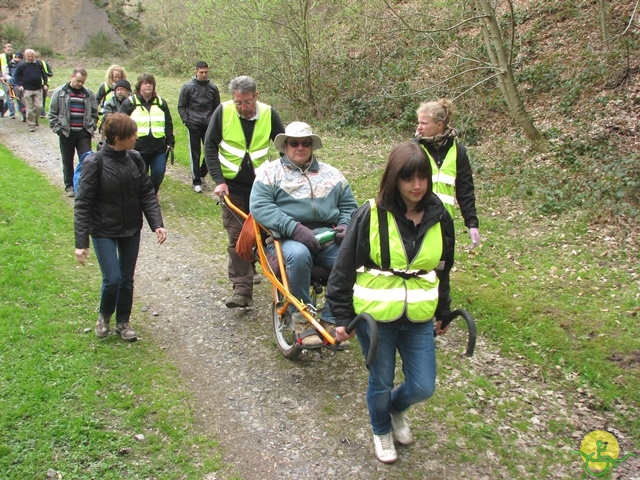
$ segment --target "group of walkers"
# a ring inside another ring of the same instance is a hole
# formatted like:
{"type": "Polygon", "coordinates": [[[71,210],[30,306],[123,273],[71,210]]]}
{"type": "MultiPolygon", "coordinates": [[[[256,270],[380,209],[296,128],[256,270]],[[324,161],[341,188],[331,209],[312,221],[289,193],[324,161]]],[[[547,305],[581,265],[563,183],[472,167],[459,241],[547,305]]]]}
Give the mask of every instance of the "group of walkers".
{"type": "Polygon", "coordinates": [[[48,87],[48,79],[53,76],[53,71],[47,62],[40,58],[40,54],[32,49],[27,49],[23,52],[14,53],[11,43],[5,43],[3,47],[3,51],[0,55],[0,82],[2,86],[0,98],[0,116],[4,117],[8,110],[10,119],[16,119],[16,110],[20,115],[23,122],[28,122],[29,130],[33,133],[39,126],[39,118],[44,118],[48,87]]]}
{"type": "MultiPolygon", "coordinates": [[[[419,105],[415,138],[392,147],[375,197],[358,206],[348,181],[339,170],[315,156],[324,143],[307,122],[293,121],[285,127],[276,109],[260,100],[255,80],[245,75],[234,78],[229,85],[230,100],[221,103],[218,87],[209,80],[209,65],[201,61],[196,64],[194,77],[182,87],[177,105],[180,118],[188,130],[192,189],[200,194],[207,172],[215,183],[214,195],[228,198],[279,239],[292,294],[308,305],[312,267],[319,266],[330,272],[320,322],[343,346],[355,333],[366,357],[370,344],[369,326],[363,322],[349,335],[345,327],[360,313],[370,313],[378,324],[377,358],[369,366],[369,382],[366,396],[376,457],[387,464],[397,460],[396,443],[405,445],[414,441],[406,414],[410,406],[430,398],[435,390],[436,368],[434,333],[445,334],[441,323],[451,315],[449,275],[454,261],[454,206],[458,203],[474,248],[480,241],[472,173],[467,153],[451,123],[453,104],[448,98],[419,105]],[[394,388],[396,351],[402,360],[404,380],[394,388]],[[280,154],[279,160],[267,161],[271,143],[280,154]],[[317,235],[333,231],[333,240],[322,244],[317,235]]],[[[79,263],[86,263],[90,236],[103,276],[96,336],[103,338],[110,334],[111,319],[115,314],[115,332],[128,342],[138,338],[130,325],[134,278],[143,214],[160,244],[167,239],[157,194],[164,177],[167,159],[175,144],[171,114],[166,101],[157,94],[154,76],[143,72],[132,89],[124,68],[112,65],[96,95],[83,86],[88,74],[81,68],[74,69],[69,82],[54,91],[49,112],[50,127],[60,138],[65,187],[72,197],[73,158],[90,150],[93,134],[99,130],[104,146],[84,161],[75,200],[75,253],[79,263]]],[[[227,233],[228,274],[233,290],[224,303],[229,309],[252,307],[254,285],[258,280],[254,262],[241,258],[234,250],[244,223],[222,202],[222,223],[227,233]]],[[[299,343],[306,348],[320,348],[323,340],[296,309],[291,310],[299,343]]],[[[278,268],[273,244],[266,246],[270,264],[278,268]]]]}

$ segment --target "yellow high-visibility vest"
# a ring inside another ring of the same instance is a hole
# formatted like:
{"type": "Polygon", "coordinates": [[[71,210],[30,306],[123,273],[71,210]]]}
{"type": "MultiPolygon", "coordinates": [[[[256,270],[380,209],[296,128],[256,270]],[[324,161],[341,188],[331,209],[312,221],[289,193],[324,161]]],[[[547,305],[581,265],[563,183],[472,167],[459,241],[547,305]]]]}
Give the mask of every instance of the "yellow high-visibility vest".
{"type": "Polygon", "coordinates": [[[424,146],[422,146],[430,161],[432,169],[432,187],[433,191],[440,199],[447,210],[453,218],[455,206],[455,184],[457,173],[457,144],[455,140],[449,149],[441,166],[439,167],[432,156],[424,146]]]}
{"type": "Polygon", "coordinates": [[[386,322],[398,319],[406,312],[408,319],[414,322],[426,322],[433,318],[438,302],[439,293],[438,289],[439,281],[434,270],[440,262],[443,251],[443,242],[440,222],[436,223],[426,232],[419,250],[414,259],[409,264],[395,218],[390,212],[386,212],[388,228],[388,232],[381,232],[377,206],[374,200],[369,200],[371,207],[370,226],[369,230],[370,258],[376,265],[381,266],[383,262],[382,258],[381,241],[389,241],[390,269],[370,269],[362,267],[357,270],[355,284],[353,288],[353,305],[356,313],[369,313],[377,321],[386,322]]]}
{"type": "Polygon", "coordinates": [[[251,143],[248,148],[240,119],[233,101],[227,101],[223,104],[222,119],[222,140],[219,146],[218,155],[223,176],[227,179],[233,179],[237,176],[246,152],[250,155],[254,170],[267,160],[271,133],[271,106],[257,101],[258,116],[255,125],[251,143]]]}
{"type": "Polygon", "coordinates": [[[160,107],[162,100],[160,96],[156,96],[153,100],[149,111],[138,101],[136,95],[132,95],[131,99],[134,109],[131,114],[131,118],[134,119],[138,127],[137,137],[144,137],[150,134],[155,138],[161,138],[165,137],[165,113],[160,107]]]}

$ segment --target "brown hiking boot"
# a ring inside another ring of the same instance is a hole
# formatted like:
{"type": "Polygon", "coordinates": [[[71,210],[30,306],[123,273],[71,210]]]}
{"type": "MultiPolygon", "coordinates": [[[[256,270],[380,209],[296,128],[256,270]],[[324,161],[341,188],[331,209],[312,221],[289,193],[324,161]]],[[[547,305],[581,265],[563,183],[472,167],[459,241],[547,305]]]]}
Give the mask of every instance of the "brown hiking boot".
{"type": "Polygon", "coordinates": [[[253,303],[252,297],[250,295],[234,294],[228,298],[225,302],[226,308],[243,308],[252,307],[253,303]]]}
{"type": "Polygon", "coordinates": [[[295,312],[292,314],[295,325],[295,332],[299,339],[304,333],[308,334],[301,339],[301,345],[306,348],[318,348],[322,346],[322,340],[315,330],[306,319],[301,312],[295,312]]]}
{"type": "Polygon", "coordinates": [[[137,334],[130,328],[129,323],[117,323],[115,328],[115,332],[120,335],[123,340],[132,342],[137,340],[137,334]]]}

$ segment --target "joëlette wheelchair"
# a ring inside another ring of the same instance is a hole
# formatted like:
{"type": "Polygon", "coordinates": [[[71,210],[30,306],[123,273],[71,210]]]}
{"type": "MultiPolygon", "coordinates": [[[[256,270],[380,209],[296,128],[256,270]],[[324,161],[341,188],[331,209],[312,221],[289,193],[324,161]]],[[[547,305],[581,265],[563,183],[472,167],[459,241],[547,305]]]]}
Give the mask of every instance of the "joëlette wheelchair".
{"type": "MultiPolygon", "coordinates": [[[[315,330],[322,340],[322,346],[334,350],[340,350],[340,343],[321,324],[316,318],[320,310],[317,305],[319,298],[323,292],[330,272],[323,268],[316,266],[312,267],[310,291],[311,303],[305,305],[291,294],[279,240],[273,237],[267,229],[251,219],[250,225],[245,225],[245,229],[252,227],[255,238],[252,255],[260,264],[265,276],[273,286],[272,318],[277,347],[284,357],[294,360],[307,349],[302,346],[302,338],[295,333],[295,325],[289,307],[292,306],[299,311],[315,330]],[[266,252],[267,239],[274,244],[276,254],[277,264],[272,267],[266,252]]],[[[474,352],[476,340],[476,327],[474,319],[466,309],[456,309],[442,322],[443,329],[459,316],[467,322],[468,336],[465,356],[472,357],[474,352]]],[[[367,366],[371,364],[375,358],[377,347],[377,325],[372,316],[366,313],[361,313],[354,318],[347,328],[347,332],[351,333],[361,321],[366,321],[369,326],[370,339],[371,343],[366,361],[367,366]]],[[[234,205],[226,195],[222,202],[246,222],[248,215],[234,205]]]]}
{"type": "MultiPolygon", "coordinates": [[[[295,359],[308,349],[302,346],[302,337],[298,337],[295,331],[295,325],[289,306],[293,307],[301,313],[322,340],[322,345],[317,348],[326,348],[336,351],[341,349],[340,344],[321,324],[318,319],[320,310],[317,304],[324,290],[330,271],[317,266],[312,267],[310,291],[311,302],[307,306],[291,294],[282,252],[279,241],[265,228],[251,219],[251,225],[245,224],[244,228],[252,228],[255,235],[255,242],[253,248],[253,257],[259,262],[264,275],[273,286],[272,320],[277,347],[284,357],[291,359],[295,359]],[[272,266],[267,255],[266,246],[267,242],[273,242],[276,254],[277,265],[272,266]]],[[[377,348],[377,325],[375,321],[369,314],[364,313],[357,316],[347,327],[347,332],[351,333],[362,320],[368,322],[371,338],[371,344],[367,359],[367,366],[371,363],[375,357],[377,348]]],[[[234,205],[226,195],[223,199],[224,205],[229,208],[240,218],[247,220],[248,215],[234,205]]]]}

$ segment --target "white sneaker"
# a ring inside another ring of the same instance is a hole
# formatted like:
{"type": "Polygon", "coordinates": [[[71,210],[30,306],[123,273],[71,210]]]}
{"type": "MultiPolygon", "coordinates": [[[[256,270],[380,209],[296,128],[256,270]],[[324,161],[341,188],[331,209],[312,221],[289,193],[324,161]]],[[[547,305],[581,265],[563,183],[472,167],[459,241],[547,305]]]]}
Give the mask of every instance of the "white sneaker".
{"type": "Polygon", "coordinates": [[[373,437],[375,448],[376,455],[378,459],[382,462],[387,463],[394,463],[397,459],[397,453],[393,441],[393,436],[391,432],[383,435],[378,435],[374,434],[373,437]]]}
{"type": "Polygon", "coordinates": [[[410,445],[413,441],[413,437],[408,423],[406,419],[405,412],[391,412],[391,419],[393,436],[397,442],[403,445],[410,445]]]}
{"type": "Polygon", "coordinates": [[[200,193],[202,192],[202,188],[201,185],[195,185],[194,184],[193,189],[195,193],[200,193]]]}

